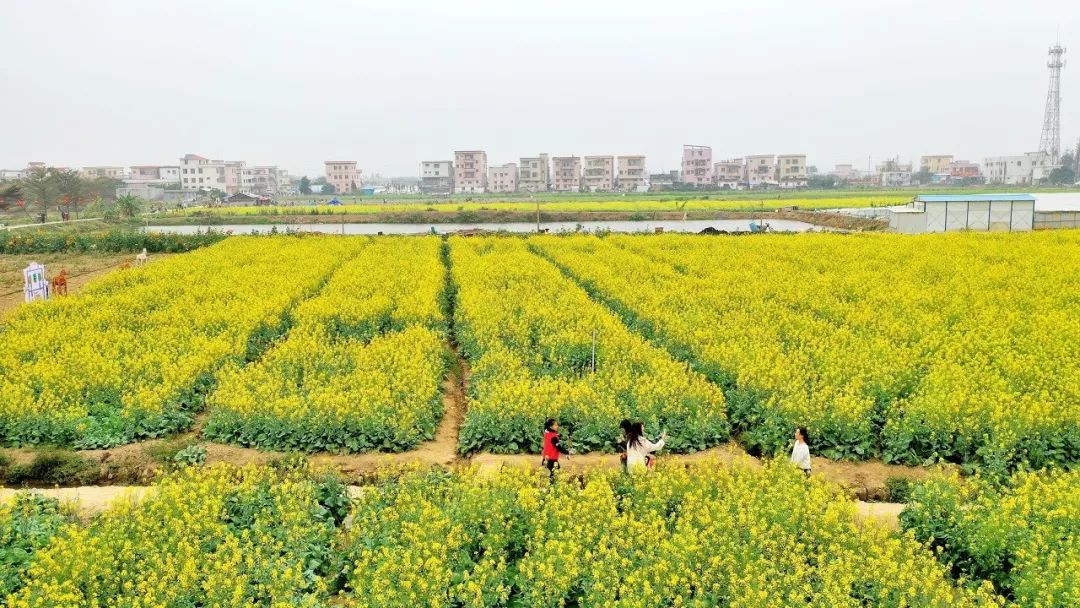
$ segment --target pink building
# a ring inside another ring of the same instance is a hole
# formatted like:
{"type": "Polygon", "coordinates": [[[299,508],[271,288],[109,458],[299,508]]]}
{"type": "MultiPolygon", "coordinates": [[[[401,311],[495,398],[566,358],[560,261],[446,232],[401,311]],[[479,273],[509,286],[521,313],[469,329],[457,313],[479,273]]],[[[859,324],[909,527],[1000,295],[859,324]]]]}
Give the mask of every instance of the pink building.
{"type": "Polygon", "coordinates": [[[454,168],[454,193],[483,193],[487,187],[487,157],[484,151],[472,150],[474,151],[455,151],[454,168]]]}
{"type": "Polygon", "coordinates": [[[494,193],[512,193],[517,191],[518,179],[518,166],[514,163],[510,163],[503,165],[490,167],[488,171],[488,191],[494,193]]]}
{"type": "Polygon", "coordinates": [[[581,187],[582,166],[580,157],[572,156],[570,157],[552,157],[552,172],[553,176],[552,185],[552,191],[576,192],[580,191],[581,187]]]}
{"type": "Polygon", "coordinates": [[[584,161],[584,166],[582,180],[582,185],[585,190],[592,192],[613,190],[615,182],[615,168],[613,156],[585,156],[584,161]]]}
{"type": "Polygon", "coordinates": [[[684,145],[682,161],[682,180],[685,184],[696,187],[713,185],[713,167],[711,151],[711,147],[707,146],[684,145]]]}
{"type": "Polygon", "coordinates": [[[361,176],[356,161],[325,161],[325,174],[327,182],[334,187],[335,193],[348,193],[356,191],[361,184],[361,176]]]}

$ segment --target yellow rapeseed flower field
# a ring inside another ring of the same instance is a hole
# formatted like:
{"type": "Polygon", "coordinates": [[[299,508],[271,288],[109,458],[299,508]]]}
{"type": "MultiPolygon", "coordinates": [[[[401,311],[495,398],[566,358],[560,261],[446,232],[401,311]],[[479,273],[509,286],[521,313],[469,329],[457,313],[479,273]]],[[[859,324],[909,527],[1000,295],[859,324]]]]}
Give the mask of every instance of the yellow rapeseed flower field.
{"type": "Polygon", "coordinates": [[[0,438],[8,444],[73,444],[79,447],[106,447],[187,428],[222,364],[250,361],[281,330],[287,310],[314,291],[338,264],[357,250],[360,240],[326,237],[240,238],[139,268],[113,273],[99,280],[78,296],[24,306],[7,317],[0,327],[0,438]]]}
{"type": "Polygon", "coordinates": [[[513,238],[454,238],[450,239],[452,276],[457,287],[456,334],[462,351],[471,363],[469,406],[460,435],[461,451],[488,449],[501,452],[539,451],[544,419],[558,418],[573,446],[579,450],[609,450],[618,446],[619,421],[625,417],[646,422],[646,430],[656,434],[665,429],[671,433],[669,448],[679,451],[699,450],[725,440],[728,428],[722,391],[631,331],[612,313],[559,273],[555,267],[530,252],[524,240],[513,238]]]}
{"type": "Polygon", "coordinates": [[[963,576],[991,581],[996,587],[1014,597],[1018,606],[1051,607],[1080,606],[1080,470],[1016,474],[1003,488],[983,480],[961,480],[955,477],[937,477],[922,484],[912,493],[911,502],[901,517],[902,526],[935,549],[942,560],[951,565],[963,576]]]}
{"type": "Polygon", "coordinates": [[[324,606],[328,591],[326,576],[334,565],[329,548],[344,515],[345,489],[334,478],[263,468],[237,469],[220,465],[204,469],[188,468],[165,479],[141,502],[123,498],[86,525],[69,525],[57,530],[49,543],[36,551],[5,604],[9,608],[52,608],[60,606],[107,606],[126,607],[181,606],[324,606]]]}
{"type": "Polygon", "coordinates": [[[332,276],[319,295],[299,305],[292,316],[294,325],[286,338],[274,346],[257,362],[227,369],[208,402],[210,417],[203,433],[207,438],[278,450],[333,451],[405,450],[432,436],[443,411],[441,388],[446,365],[445,268],[441,259],[441,241],[435,237],[362,239],[367,244],[332,276]]]}
{"type": "Polygon", "coordinates": [[[758,470],[710,465],[689,467],[662,465],[648,477],[631,477],[615,471],[592,471],[582,481],[557,479],[551,487],[536,470],[506,469],[488,475],[466,469],[448,473],[413,473],[365,491],[353,507],[353,525],[339,539],[346,556],[349,604],[366,608],[528,606],[532,607],[669,606],[707,607],[878,606],[993,607],[1001,604],[988,585],[969,589],[953,584],[932,553],[910,538],[893,536],[879,526],[858,524],[853,504],[833,486],[807,478],[784,462],[758,470]]]}
{"type": "Polygon", "coordinates": [[[773,454],[788,449],[793,427],[808,425],[816,452],[835,457],[864,458],[879,454],[891,461],[918,463],[930,458],[960,461],[995,471],[1080,461],[1080,265],[1080,232],[1042,232],[1021,234],[873,235],[800,235],[757,238],[705,238],[687,235],[538,237],[529,242],[621,315],[630,327],[650,337],[727,389],[729,417],[747,444],[773,454]]]}
{"type": "Polygon", "coordinates": [[[902,518],[904,534],[861,519],[844,490],[778,459],[758,468],[702,461],[690,466],[664,461],[648,476],[632,476],[609,469],[589,470],[578,479],[558,474],[553,481],[540,468],[383,470],[369,485],[349,492],[336,475],[293,463],[262,467],[186,467],[163,478],[140,500],[124,496],[93,520],[78,520],[54,501],[24,493],[0,508],[0,558],[9,568],[0,573],[0,598],[8,608],[71,606],[240,606],[475,607],[728,606],[785,608],[794,605],[965,608],[1075,606],[1080,510],[1077,473],[1020,474],[1002,489],[980,481],[934,478],[917,487],[902,518]]]}

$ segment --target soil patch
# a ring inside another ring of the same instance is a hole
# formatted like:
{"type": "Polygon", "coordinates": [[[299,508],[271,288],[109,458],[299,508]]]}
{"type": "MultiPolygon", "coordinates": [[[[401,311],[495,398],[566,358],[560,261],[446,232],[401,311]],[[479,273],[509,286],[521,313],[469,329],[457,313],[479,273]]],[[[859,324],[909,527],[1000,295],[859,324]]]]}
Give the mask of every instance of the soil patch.
{"type": "Polygon", "coordinates": [[[898,503],[878,503],[872,502],[856,501],[856,518],[865,522],[871,522],[885,526],[889,529],[895,531],[900,531],[899,515],[906,505],[898,503]]]}

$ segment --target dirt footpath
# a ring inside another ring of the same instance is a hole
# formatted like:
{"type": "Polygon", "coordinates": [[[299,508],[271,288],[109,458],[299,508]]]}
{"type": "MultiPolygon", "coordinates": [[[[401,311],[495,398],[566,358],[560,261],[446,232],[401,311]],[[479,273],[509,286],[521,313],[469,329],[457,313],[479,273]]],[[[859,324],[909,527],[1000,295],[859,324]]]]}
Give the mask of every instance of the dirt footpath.
{"type": "MultiPolygon", "coordinates": [[[[886,482],[891,478],[918,480],[926,477],[933,469],[886,464],[878,460],[856,462],[834,461],[818,457],[813,457],[813,475],[818,476],[847,488],[852,497],[861,500],[884,500],[890,498],[886,482]]],[[[693,454],[666,454],[659,456],[660,460],[687,464],[712,461],[725,466],[736,464],[751,466],[760,466],[760,460],[748,455],[738,443],[731,442],[693,454]]],[[[467,461],[483,470],[496,469],[505,466],[540,466],[540,456],[518,454],[510,455],[482,453],[471,456],[467,461]]],[[[622,465],[618,454],[591,453],[566,457],[559,462],[565,472],[579,473],[586,469],[596,467],[616,468],[622,465]]]]}
{"type": "MultiPolygon", "coordinates": [[[[45,496],[56,498],[64,502],[73,503],[79,515],[85,519],[105,511],[113,502],[120,500],[129,500],[140,501],[153,492],[153,486],[84,486],[86,487],[37,489],[29,490],[45,496]]],[[[892,530],[899,530],[899,515],[905,505],[894,503],[871,503],[856,501],[856,517],[861,521],[882,525],[892,530]]],[[[0,503],[11,500],[19,490],[8,488],[0,488],[0,503]]],[[[348,486],[349,495],[355,498],[364,492],[363,486],[348,486]]]]}

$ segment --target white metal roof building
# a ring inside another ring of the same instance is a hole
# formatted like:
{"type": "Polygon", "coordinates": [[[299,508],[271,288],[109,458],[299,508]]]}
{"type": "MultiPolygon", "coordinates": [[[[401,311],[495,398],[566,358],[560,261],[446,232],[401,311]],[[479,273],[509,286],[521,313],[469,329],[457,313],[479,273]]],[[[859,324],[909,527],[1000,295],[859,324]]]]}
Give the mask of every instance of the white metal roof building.
{"type": "Polygon", "coordinates": [[[969,195],[920,195],[908,206],[891,208],[890,227],[897,232],[907,234],[969,230],[980,231],[1031,231],[1035,224],[1035,197],[1029,194],[973,194],[969,195]]]}
{"type": "Polygon", "coordinates": [[[1047,229],[1080,228],[1080,192],[1065,192],[1061,193],[1034,193],[1036,199],[1034,229],[1047,229]]]}

